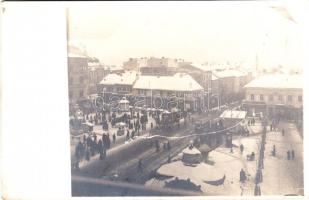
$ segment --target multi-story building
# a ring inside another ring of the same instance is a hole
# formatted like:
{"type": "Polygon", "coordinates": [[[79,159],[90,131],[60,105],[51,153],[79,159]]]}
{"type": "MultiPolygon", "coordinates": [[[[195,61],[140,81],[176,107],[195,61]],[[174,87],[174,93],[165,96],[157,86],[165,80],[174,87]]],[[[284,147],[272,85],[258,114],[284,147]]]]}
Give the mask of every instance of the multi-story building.
{"type": "Polygon", "coordinates": [[[132,92],[132,88],[134,83],[138,77],[138,72],[132,71],[126,71],[125,73],[117,74],[109,74],[107,75],[102,79],[98,85],[98,92],[100,93],[113,94],[111,93],[118,94],[131,94],[132,92]]]}
{"type": "Polygon", "coordinates": [[[212,72],[212,71],[206,68],[202,65],[196,64],[187,64],[189,65],[184,65],[178,68],[177,71],[180,72],[186,73],[193,77],[204,89],[207,93],[208,91],[211,92],[216,93],[218,88],[218,79],[212,72]]]}
{"type": "Polygon", "coordinates": [[[254,113],[261,113],[265,114],[270,117],[282,117],[290,119],[302,119],[303,97],[303,90],[302,75],[288,75],[278,74],[276,75],[267,75],[261,76],[253,80],[244,87],[246,91],[246,97],[243,102],[243,106],[248,110],[249,114],[254,115],[254,113]]]}
{"type": "Polygon", "coordinates": [[[183,65],[178,68],[177,71],[186,73],[193,77],[204,89],[204,97],[203,95],[204,105],[203,103],[204,108],[211,108],[218,105],[219,103],[219,78],[214,75],[214,74],[207,66],[198,64],[190,64],[186,65],[183,65]]]}
{"type": "Polygon", "coordinates": [[[163,57],[161,58],[150,57],[147,61],[147,65],[140,68],[140,72],[144,75],[172,75],[176,73],[176,68],[177,70],[178,64],[177,59],[167,58],[163,57]]]}
{"type": "Polygon", "coordinates": [[[88,58],[84,55],[80,53],[79,54],[75,53],[69,53],[68,56],[68,72],[69,94],[69,98],[70,104],[75,104],[84,99],[87,98],[88,92],[88,86],[89,82],[88,75],[88,58]]]}
{"type": "Polygon", "coordinates": [[[109,71],[105,69],[105,68],[98,60],[96,61],[90,60],[90,62],[88,62],[88,76],[89,80],[88,91],[89,94],[96,94],[97,92],[97,86],[100,81],[107,75],[109,71]]]}
{"type": "Polygon", "coordinates": [[[151,58],[146,57],[143,57],[139,58],[131,58],[127,61],[123,63],[123,68],[126,70],[133,70],[141,72],[144,75],[172,75],[178,72],[175,70],[180,66],[190,64],[190,62],[186,62],[182,59],[176,59],[161,57],[163,58],[149,57],[151,58]]]}
{"type": "Polygon", "coordinates": [[[138,78],[133,86],[132,94],[135,96],[139,96],[152,97],[147,101],[148,106],[159,108],[163,108],[168,109],[168,101],[174,100],[174,104],[176,104],[180,109],[193,110],[199,110],[201,107],[201,95],[203,92],[203,87],[196,82],[190,75],[182,73],[178,73],[172,76],[156,76],[142,75],[138,78]]]}
{"type": "Polygon", "coordinates": [[[248,77],[248,73],[234,69],[228,69],[226,70],[212,72],[216,75],[215,76],[219,78],[219,93],[221,98],[221,102],[225,102],[237,100],[240,100],[244,98],[244,90],[243,88],[248,81],[249,81],[248,77]]]}

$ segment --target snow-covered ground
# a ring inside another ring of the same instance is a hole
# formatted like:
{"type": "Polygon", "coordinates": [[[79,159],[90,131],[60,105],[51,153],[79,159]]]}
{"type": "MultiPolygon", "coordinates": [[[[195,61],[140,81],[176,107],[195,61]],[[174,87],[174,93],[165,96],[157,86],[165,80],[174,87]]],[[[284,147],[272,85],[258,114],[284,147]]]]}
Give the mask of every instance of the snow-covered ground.
{"type": "MultiPolygon", "coordinates": [[[[253,195],[254,187],[253,181],[256,169],[256,161],[247,161],[246,155],[251,153],[253,150],[257,155],[259,140],[260,136],[252,136],[254,137],[242,138],[235,138],[234,143],[233,153],[231,153],[229,148],[221,147],[209,153],[209,161],[200,164],[194,167],[186,166],[182,164],[182,161],[178,161],[161,166],[157,171],[160,174],[173,176],[182,179],[189,179],[197,185],[201,185],[202,191],[207,195],[242,195],[253,195]],[[239,183],[239,173],[241,169],[244,169],[249,179],[246,183],[239,183]],[[213,181],[222,179],[225,174],[225,180],[223,184],[217,186],[206,183],[203,181],[213,181]],[[244,145],[244,151],[242,155],[238,147],[240,143],[244,145]]],[[[164,181],[171,179],[162,180],[152,179],[145,184],[164,187],[164,181]]]]}
{"type": "MultiPolygon", "coordinates": [[[[183,165],[178,156],[178,161],[163,165],[157,171],[159,174],[172,176],[182,179],[189,179],[197,185],[201,185],[201,189],[205,195],[254,195],[254,189],[255,185],[254,181],[257,167],[257,161],[261,139],[261,135],[257,134],[253,134],[248,137],[233,137],[233,153],[230,148],[220,147],[209,153],[209,161],[200,164],[194,167],[187,166],[183,165]],[[225,182],[221,185],[216,186],[203,182],[212,180],[218,179],[225,174],[225,182]],[[239,173],[242,168],[246,172],[248,180],[244,183],[240,183],[239,178],[239,173]],[[254,161],[247,160],[247,155],[251,154],[253,151],[256,157],[254,161]],[[241,143],[244,147],[244,151],[241,155],[239,147],[241,143]]],[[[262,195],[283,195],[292,194],[303,195],[303,142],[301,137],[294,124],[281,122],[277,131],[267,132],[264,161],[263,177],[263,181],[260,185],[262,195]],[[287,160],[287,150],[295,150],[295,160],[287,160]],[[274,158],[271,154],[274,145],[276,145],[277,154],[274,158]],[[281,131],[284,127],[286,135],[282,136],[281,131]]],[[[160,187],[164,187],[164,181],[172,180],[173,178],[162,180],[153,178],[145,184],[160,187]]],[[[251,126],[252,133],[259,133],[262,129],[261,124],[251,126]]]]}
{"type": "Polygon", "coordinates": [[[279,132],[269,132],[266,137],[265,156],[263,175],[263,181],[261,185],[261,191],[263,195],[269,195],[274,194],[283,195],[292,194],[303,195],[304,180],[303,179],[303,141],[295,125],[290,123],[283,123],[281,122],[279,126],[279,132]],[[295,160],[287,160],[287,151],[294,150],[295,154],[295,160]],[[271,152],[274,144],[276,147],[276,157],[271,156],[271,152]],[[285,130],[284,136],[282,136],[281,131],[283,127],[285,130]]]}

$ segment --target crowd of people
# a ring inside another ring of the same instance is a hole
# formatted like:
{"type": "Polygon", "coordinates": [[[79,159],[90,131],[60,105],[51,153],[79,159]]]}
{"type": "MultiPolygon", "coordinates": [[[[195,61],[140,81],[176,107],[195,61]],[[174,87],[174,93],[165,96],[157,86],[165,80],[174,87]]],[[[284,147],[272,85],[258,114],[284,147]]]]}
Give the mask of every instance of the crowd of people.
{"type": "MultiPolygon", "coordinates": [[[[106,110],[99,112],[84,114],[79,110],[79,117],[71,118],[70,124],[74,129],[74,125],[78,124],[77,129],[81,127],[80,125],[85,123],[89,123],[95,126],[102,126],[103,133],[102,137],[93,132],[93,128],[89,131],[83,134],[83,138],[79,140],[78,144],[75,147],[75,160],[73,168],[79,169],[79,165],[80,161],[84,160],[89,161],[94,155],[99,154],[99,159],[103,160],[106,156],[107,150],[111,147],[111,143],[115,144],[118,136],[125,135],[125,142],[135,138],[135,136],[139,136],[141,132],[146,130],[146,124],[149,129],[150,133],[153,129],[159,129],[161,125],[166,118],[163,112],[154,111],[138,110],[130,108],[128,112],[118,112],[106,110]],[[150,117],[153,120],[149,120],[150,117]],[[75,123],[77,119],[78,123],[75,123]]],[[[170,149],[170,143],[164,144],[164,148],[170,149]]],[[[159,143],[156,148],[159,149],[159,143]]]]}
{"type": "Polygon", "coordinates": [[[88,137],[84,134],[82,141],[80,140],[76,146],[75,149],[75,158],[76,156],[75,162],[73,168],[75,169],[79,169],[79,165],[80,161],[84,159],[88,161],[90,161],[91,157],[95,156],[97,154],[101,155],[99,156],[100,160],[104,159],[106,156],[107,149],[109,149],[111,145],[110,138],[109,134],[103,134],[102,138],[98,139],[97,134],[92,134],[94,135],[88,135],[88,137]]]}

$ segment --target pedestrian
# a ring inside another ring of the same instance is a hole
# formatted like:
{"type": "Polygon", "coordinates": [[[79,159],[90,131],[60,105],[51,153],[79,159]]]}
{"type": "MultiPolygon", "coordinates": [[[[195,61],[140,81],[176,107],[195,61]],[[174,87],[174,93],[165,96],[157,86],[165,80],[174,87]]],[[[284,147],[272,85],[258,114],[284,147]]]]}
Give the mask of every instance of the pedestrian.
{"type": "Polygon", "coordinates": [[[169,153],[168,158],[168,163],[172,162],[171,161],[171,157],[169,153]]]}
{"type": "Polygon", "coordinates": [[[86,155],[86,160],[89,161],[90,159],[90,152],[88,147],[87,146],[86,155]]]}
{"type": "Polygon", "coordinates": [[[90,147],[92,142],[92,140],[90,136],[88,136],[87,139],[87,147],[90,147]]]}
{"type": "Polygon", "coordinates": [[[79,161],[81,157],[81,147],[82,149],[81,145],[82,145],[80,141],[79,142],[76,146],[75,149],[75,155],[77,160],[79,161]]]}
{"type": "Polygon", "coordinates": [[[94,138],[93,142],[94,146],[94,149],[97,150],[97,136],[98,135],[94,134],[94,138]]]}
{"type": "Polygon", "coordinates": [[[291,159],[294,160],[295,156],[294,150],[292,150],[291,153],[291,159]]]}
{"type": "Polygon", "coordinates": [[[159,152],[160,148],[160,145],[158,140],[157,139],[155,143],[156,147],[156,152],[159,152]]]}
{"type": "Polygon", "coordinates": [[[113,142],[115,145],[116,139],[116,134],[114,133],[112,137],[113,137],[113,142]]]}
{"type": "Polygon", "coordinates": [[[83,143],[86,144],[86,140],[87,140],[85,133],[83,136],[83,143]]]}
{"type": "Polygon", "coordinates": [[[126,139],[127,140],[131,139],[130,138],[130,134],[129,130],[127,130],[126,139]]]}
{"type": "Polygon", "coordinates": [[[256,184],[255,186],[254,193],[255,196],[260,196],[261,195],[261,191],[260,186],[256,184]]]}
{"type": "Polygon", "coordinates": [[[153,122],[151,122],[151,131],[153,128],[153,122]]]}
{"type": "Polygon", "coordinates": [[[90,146],[90,150],[91,156],[94,156],[95,150],[95,146],[93,140],[90,146]]]}
{"type": "Polygon", "coordinates": [[[282,136],[286,135],[285,134],[285,130],[283,128],[282,130],[282,136]]]}
{"type": "Polygon", "coordinates": [[[169,140],[167,143],[167,150],[170,151],[171,150],[171,146],[169,140]]]}
{"type": "Polygon", "coordinates": [[[244,149],[244,145],[242,143],[240,146],[241,155],[243,153],[244,149]]]}
{"type": "Polygon", "coordinates": [[[138,162],[138,167],[137,171],[139,172],[143,172],[142,160],[140,158],[138,162]]]}
{"type": "Polygon", "coordinates": [[[287,158],[289,161],[291,156],[290,153],[291,155],[290,151],[287,151],[287,158]]]}
{"type": "Polygon", "coordinates": [[[99,139],[98,144],[98,150],[100,155],[99,159],[102,160],[103,158],[103,144],[101,139],[99,139]]]}
{"type": "Polygon", "coordinates": [[[110,149],[110,136],[108,132],[107,135],[107,147],[105,148],[110,149]]]}
{"type": "Polygon", "coordinates": [[[277,146],[273,145],[272,156],[276,156],[276,147],[277,146]]]}
{"type": "Polygon", "coordinates": [[[240,175],[240,182],[244,183],[245,182],[247,178],[246,177],[245,171],[242,169],[241,168],[240,175]]]}

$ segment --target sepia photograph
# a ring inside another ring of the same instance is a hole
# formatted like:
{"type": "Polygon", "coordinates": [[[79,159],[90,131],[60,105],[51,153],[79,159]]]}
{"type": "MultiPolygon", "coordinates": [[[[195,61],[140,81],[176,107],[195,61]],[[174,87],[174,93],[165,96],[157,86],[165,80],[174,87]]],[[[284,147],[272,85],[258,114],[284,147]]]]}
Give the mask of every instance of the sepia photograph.
{"type": "Polygon", "coordinates": [[[297,13],[287,3],[274,1],[256,2],[172,2],[98,2],[85,5],[72,5],[67,8],[67,67],[69,111],[68,116],[70,144],[66,149],[70,152],[71,192],[72,197],[135,196],[304,196],[303,127],[303,86],[302,49],[303,41],[297,13]]]}

